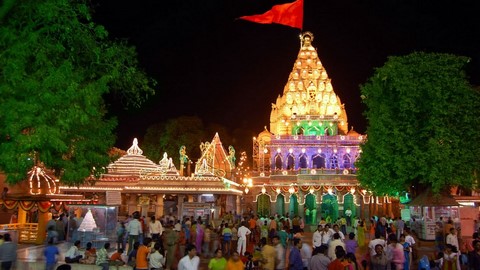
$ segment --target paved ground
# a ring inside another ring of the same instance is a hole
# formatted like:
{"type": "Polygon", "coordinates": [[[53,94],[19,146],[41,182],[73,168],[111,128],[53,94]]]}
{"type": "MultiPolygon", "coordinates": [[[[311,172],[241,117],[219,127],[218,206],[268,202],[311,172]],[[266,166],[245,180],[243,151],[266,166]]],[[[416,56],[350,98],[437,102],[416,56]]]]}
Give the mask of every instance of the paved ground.
{"type": "MultiPolygon", "coordinates": [[[[44,261],[43,252],[45,246],[41,245],[19,245],[18,254],[18,260],[27,261],[44,261]]],[[[424,255],[431,257],[434,253],[434,243],[429,241],[421,241],[417,239],[417,249],[419,258],[424,255]]],[[[362,257],[367,253],[367,246],[357,249],[356,255],[360,263],[362,257]]],[[[65,253],[71,245],[71,243],[66,242],[58,244],[61,254],[65,253]]],[[[201,263],[200,270],[207,270],[209,258],[201,257],[201,263]]],[[[303,240],[311,245],[312,239],[312,233],[306,232],[304,235],[303,240]]],[[[414,262],[412,265],[412,269],[417,269],[418,263],[414,262]]],[[[60,256],[59,260],[63,261],[65,257],[60,256]]],[[[116,246],[113,242],[111,246],[116,246]]]]}

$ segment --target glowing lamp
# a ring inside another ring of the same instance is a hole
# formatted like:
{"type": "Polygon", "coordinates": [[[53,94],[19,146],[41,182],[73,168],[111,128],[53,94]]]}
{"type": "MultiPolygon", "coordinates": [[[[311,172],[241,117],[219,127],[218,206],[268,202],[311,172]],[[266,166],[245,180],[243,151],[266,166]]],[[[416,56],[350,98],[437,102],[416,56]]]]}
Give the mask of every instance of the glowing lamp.
{"type": "Polygon", "coordinates": [[[288,191],[289,191],[290,194],[293,194],[295,192],[295,188],[292,186],[291,186],[288,191]]]}
{"type": "Polygon", "coordinates": [[[266,189],[264,185],[261,190],[262,194],[265,194],[266,193],[266,189]]]}
{"type": "Polygon", "coordinates": [[[281,193],[281,191],[279,187],[276,188],[276,193],[279,194],[281,193]]]}
{"type": "Polygon", "coordinates": [[[350,193],[353,194],[354,194],[356,190],[355,187],[353,187],[350,189],[350,193]]]}
{"type": "Polygon", "coordinates": [[[249,190],[249,188],[247,186],[245,189],[245,193],[248,194],[249,190]]]}
{"type": "Polygon", "coordinates": [[[330,186],[327,190],[328,194],[332,195],[333,194],[333,190],[330,186]]]}
{"type": "Polygon", "coordinates": [[[314,189],[312,188],[309,190],[310,194],[313,194],[314,193],[314,189]]]}

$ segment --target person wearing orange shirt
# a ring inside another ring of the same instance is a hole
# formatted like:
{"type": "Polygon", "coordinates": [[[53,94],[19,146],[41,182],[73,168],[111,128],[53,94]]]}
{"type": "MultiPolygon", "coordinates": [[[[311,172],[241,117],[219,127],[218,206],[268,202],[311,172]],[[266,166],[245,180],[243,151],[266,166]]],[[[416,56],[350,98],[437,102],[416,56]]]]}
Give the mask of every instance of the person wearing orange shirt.
{"type": "Polygon", "coordinates": [[[151,238],[148,238],[148,237],[144,239],[143,244],[140,245],[137,252],[136,263],[136,269],[139,270],[148,270],[148,259],[147,259],[149,252],[150,254],[150,249],[147,247],[149,246],[151,242],[151,238]]]}
{"type": "Polygon", "coordinates": [[[116,251],[118,252],[113,253],[111,257],[110,256],[110,261],[113,265],[120,266],[125,264],[125,263],[122,259],[121,255],[123,254],[124,250],[121,248],[116,251]]]}
{"type": "Polygon", "coordinates": [[[226,266],[226,270],[244,270],[244,264],[240,259],[239,253],[236,251],[232,251],[232,255],[228,261],[226,266]]]}

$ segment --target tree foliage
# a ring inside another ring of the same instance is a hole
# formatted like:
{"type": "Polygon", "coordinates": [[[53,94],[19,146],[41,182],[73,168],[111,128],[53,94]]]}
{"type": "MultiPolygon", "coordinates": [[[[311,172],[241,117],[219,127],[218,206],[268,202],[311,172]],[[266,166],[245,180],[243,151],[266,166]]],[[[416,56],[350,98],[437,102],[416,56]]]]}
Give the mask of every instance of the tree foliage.
{"type": "Polygon", "coordinates": [[[187,155],[193,163],[201,156],[200,145],[203,142],[211,142],[216,132],[218,132],[223,145],[225,149],[229,146],[232,141],[224,126],[213,124],[205,125],[201,118],[194,116],[182,116],[177,118],[173,118],[163,123],[154,124],[148,128],[141,147],[148,158],[156,162],[160,160],[165,152],[171,157],[178,168],[179,164],[179,150],[182,145],[186,146],[187,155]]]}
{"type": "Polygon", "coordinates": [[[47,167],[54,170],[64,183],[71,184],[82,183],[91,173],[93,167],[100,168],[108,163],[108,150],[114,143],[113,129],[116,125],[116,119],[107,119],[104,98],[106,94],[114,94],[121,97],[130,105],[138,105],[154,92],[152,87],[155,82],[147,77],[137,66],[135,49],[122,43],[109,40],[107,31],[103,27],[92,22],[90,9],[83,0],[51,0],[37,1],[33,0],[13,1],[9,0],[9,5],[2,6],[0,30],[0,116],[0,169],[7,174],[7,180],[12,184],[25,178],[26,172],[37,162],[42,162],[47,167]]]}
{"type": "Polygon", "coordinates": [[[433,53],[413,53],[407,56],[390,57],[384,66],[378,69],[368,83],[361,87],[362,97],[367,109],[365,114],[369,122],[367,130],[368,139],[362,147],[363,152],[357,165],[359,169],[359,179],[362,185],[380,194],[392,194],[405,190],[410,186],[418,184],[431,187],[435,193],[455,185],[472,187],[476,173],[480,167],[478,155],[480,148],[480,133],[478,129],[480,125],[480,92],[469,84],[465,74],[465,69],[469,61],[467,57],[433,53]]]}

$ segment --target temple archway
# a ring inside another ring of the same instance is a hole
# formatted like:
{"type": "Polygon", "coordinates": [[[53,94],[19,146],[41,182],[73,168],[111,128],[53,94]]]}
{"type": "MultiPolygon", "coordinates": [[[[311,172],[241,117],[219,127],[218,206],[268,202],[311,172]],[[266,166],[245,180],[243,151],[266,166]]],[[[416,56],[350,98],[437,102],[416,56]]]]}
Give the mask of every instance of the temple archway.
{"type": "Polygon", "coordinates": [[[352,168],[351,167],[351,159],[350,154],[345,154],[343,157],[343,168],[348,169],[352,168]]]}
{"type": "Polygon", "coordinates": [[[289,154],[287,157],[287,170],[294,170],[295,168],[295,159],[293,154],[289,154]]]}
{"type": "Polygon", "coordinates": [[[276,212],[281,216],[285,215],[285,197],[282,193],[278,194],[278,195],[276,199],[276,203],[275,208],[276,206],[276,212]]]}
{"type": "Polygon", "coordinates": [[[333,222],[337,220],[338,216],[338,203],[337,198],[335,195],[331,194],[326,194],[322,196],[321,214],[322,218],[323,216],[327,222],[333,222]]]}
{"type": "Polygon", "coordinates": [[[312,157],[312,168],[317,169],[325,168],[325,155],[323,154],[317,154],[312,157]]]}
{"type": "Polygon", "coordinates": [[[314,225],[317,224],[317,213],[316,196],[312,194],[308,194],[305,198],[305,220],[306,224],[314,225]]]}
{"type": "Polygon", "coordinates": [[[304,153],[302,153],[299,158],[299,168],[300,168],[304,169],[308,167],[307,159],[307,155],[304,153]]]}
{"type": "Polygon", "coordinates": [[[270,216],[270,198],[269,196],[265,194],[262,194],[257,197],[257,213],[259,216],[268,217],[270,216]]]}
{"type": "Polygon", "coordinates": [[[275,169],[278,170],[282,170],[283,168],[283,161],[282,157],[280,153],[277,153],[275,157],[275,169]]]}
{"type": "Polygon", "coordinates": [[[289,210],[289,215],[290,217],[294,217],[294,216],[298,215],[298,199],[296,194],[292,194],[290,197],[289,210]]]}

